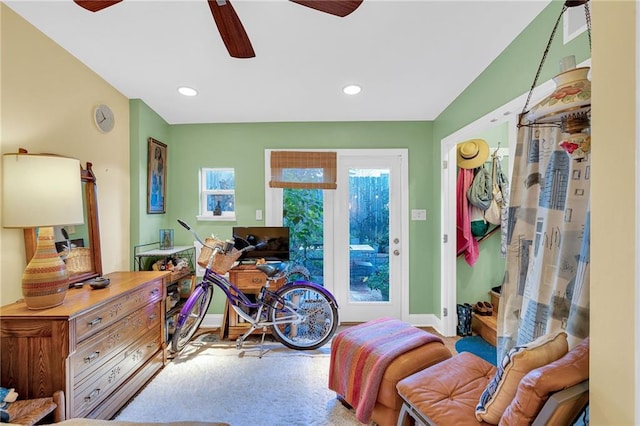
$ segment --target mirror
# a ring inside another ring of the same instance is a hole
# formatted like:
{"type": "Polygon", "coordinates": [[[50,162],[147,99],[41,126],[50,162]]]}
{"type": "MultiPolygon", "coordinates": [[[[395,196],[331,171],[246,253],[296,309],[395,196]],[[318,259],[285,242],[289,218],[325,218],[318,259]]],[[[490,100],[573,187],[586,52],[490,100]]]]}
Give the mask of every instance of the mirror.
{"type": "MultiPolygon", "coordinates": [[[[70,286],[76,283],[85,281],[102,275],[102,269],[96,186],[96,179],[91,168],[93,163],[87,162],[86,169],[81,168],[80,175],[84,191],[84,202],[85,224],[73,227],[67,226],[55,227],[56,245],[60,247],[69,271],[69,282],[70,286]],[[74,227],[77,232],[68,232],[74,227]]],[[[24,229],[25,248],[27,263],[31,260],[36,248],[37,236],[35,228],[24,229]]]]}

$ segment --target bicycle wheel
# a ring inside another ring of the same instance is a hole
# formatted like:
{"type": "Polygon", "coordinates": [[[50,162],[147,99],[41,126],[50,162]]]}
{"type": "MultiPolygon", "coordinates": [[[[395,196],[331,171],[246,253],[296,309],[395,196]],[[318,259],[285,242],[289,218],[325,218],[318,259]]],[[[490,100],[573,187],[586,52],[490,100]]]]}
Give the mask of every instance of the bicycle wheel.
{"type": "Polygon", "coordinates": [[[294,312],[303,315],[303,321],[297,324],[285,323],[271,326],[273,336],[280,342],[290,348],[298,350],[310,350],[318,348],[331,339],[338,326],[338,312],[337,308],[330,298],[315,288],[304,283],[285,285],[275,293],[285,304],[284,308],[281,302],[270,308],[269,317],[271,321],[291,317],[294,312]]]}
{"type": "Polygon", "coordinates": [[[191,339],[193,335],[199,327],[203,319],[207,312],[213,293],[213,287],[210,285],[198,285],[186,302],[181,311],[176,321],[175,328],[171,342],[171,351],[175,353],[181,351],[191,339]]]}

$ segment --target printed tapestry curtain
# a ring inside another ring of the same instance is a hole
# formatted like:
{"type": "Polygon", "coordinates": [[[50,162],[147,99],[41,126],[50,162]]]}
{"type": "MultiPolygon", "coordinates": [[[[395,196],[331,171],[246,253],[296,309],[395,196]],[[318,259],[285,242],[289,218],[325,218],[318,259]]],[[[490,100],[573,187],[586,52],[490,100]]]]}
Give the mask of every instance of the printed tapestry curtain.
{"type": "Polygon", "coordinates": [[[585,159],[575,160],[558,144],[562,141],[559,129],[550,127],[523,127],[519,131],[511,187],[507,234],[507,255],[505,277],[502,286],[498,320],[498,359],[502,359],[511,347],[529,342],[544,334],[562,329],[568,334],[570,348],[589,335],[589,255],[590,167],[589,154],[585,159]]]}

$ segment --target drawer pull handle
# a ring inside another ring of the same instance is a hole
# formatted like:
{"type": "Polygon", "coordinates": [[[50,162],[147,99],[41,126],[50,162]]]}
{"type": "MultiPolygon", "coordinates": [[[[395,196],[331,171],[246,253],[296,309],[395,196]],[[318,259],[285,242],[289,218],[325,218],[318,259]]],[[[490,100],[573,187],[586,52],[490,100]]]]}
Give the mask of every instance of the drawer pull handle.
{"type": "Polygon", "coordinates": [[[150,320],[154,320],[155,319],[157,315],[156,314],[153,314],[149,315],[148,319],[150,320]]]}
{"type": "Polygon", "coordinates": [[[155,296],[159,294],[159,289],[155,288],[150,292],[151,297],[152,296],[155,296]]]}
{"type": "Polygon", "coordinates": [[[86,363],[90,363],[91,362],[98,358],[100,353],[99,351],[95,351],[88,356],[84,358],[84,362],[86,363]]]}
{"type": "Polygon", "coordinates": [[[101,323],[102,319],[101,317],[98,317],[94,319],[86,324],[90,327],[92,327],[97,325],[101,323]]]}
{"type": "Polygon", "coordinates": [[[252,283],[256,283],[257,284],[262,282],[262,279],[260,278],[256,278],[258,277],[252,279],[252,283]]]}
{"type": "Polygon", "coordinates": [[[89,402],[100,394],[100,390],[99,388],[95,388],[88,396],[87,395],[84,399],[85,402],[89,402]]]}

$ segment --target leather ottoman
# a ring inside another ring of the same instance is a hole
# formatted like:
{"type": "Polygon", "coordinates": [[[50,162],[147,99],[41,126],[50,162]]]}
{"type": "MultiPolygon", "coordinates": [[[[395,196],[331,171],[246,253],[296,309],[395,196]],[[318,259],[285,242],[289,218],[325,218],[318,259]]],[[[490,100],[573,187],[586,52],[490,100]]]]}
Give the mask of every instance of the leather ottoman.
{"type": "MultiPolygon", "coordinates": [[[[380,426],[396,425],[403,401],[398,394],[396,387],[399,381],[415,373],[452,357],[451,352],[437,336],[397,320],[379,319],[355,326],[336,336],[332,345],[332,364],[337,367],[330,369],[329,387],[336,392],[338,398],[345,406],[356,409],[356,416],[362,407],[353,407],[350,401],[355,397],[355,393],[362,392],[367,389],[374,377],[380,382],[376,395],[375,401],[371,401],[370,397],[366,398],[369,402],[357,398],[354,400],[373,408],[369,419],[380,426]],[[365,355],[372,352],[382,352],[388,361],[382,363],[372,360],[365,355]],[[404,346],[403,336],[414,335],[413,343],[404,346]],[[353,386],[346,389],[342,386],[346,381],[353,386]],[[376,365],[375,370],[363,368],[370,365],[376,365]]],[[[370,420],[366,417],[360,421],[365,423],[370,420]]]]}

